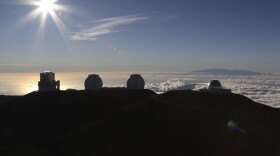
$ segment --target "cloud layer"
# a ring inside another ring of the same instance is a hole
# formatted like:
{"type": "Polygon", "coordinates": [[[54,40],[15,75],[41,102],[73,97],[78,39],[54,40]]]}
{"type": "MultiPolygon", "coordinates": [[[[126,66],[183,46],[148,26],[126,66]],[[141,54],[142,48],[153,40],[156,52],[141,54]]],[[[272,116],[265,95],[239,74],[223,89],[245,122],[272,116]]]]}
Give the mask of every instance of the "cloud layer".
{"type": "Polygon", "coordinates": [[[116,17],[106,18],[96,21],[90,22],[86,24],[80,26],[80,30],[79,31],[74,33],[71,37],[71,40],[80,41],[86,40],[93,41],[98,39],[99,37],[113,33],[116,33],[121,31],[122,30],[117,30],[116,28],[121,26],[135,23],[143,20],[147,20],[149,18],[141,15],[129,15],[127,16],[122,16],[116,17]]]}
{"type": "MultiPolygon", "coordinates": [[[[187,75],[183,73],[142,73],[142,75],[145,80],[146,84],[145,88],[150,89],[158,93],[163,93],[172,90],[185,90],[189,89],[196,90],[206,87],[210,80],[217,79],[222,83],[223,87],[231,89],[233,93],[238,94],[244,95],[257,102],[271,106],[280,108],[280,75],[271,75],[249,76],[225,76],[203,75],[187,75]]],[[[34,88],[38,88],[36,82],[38,78],[38,74],[25,74],[15,75],[0,73],[0,95],[20,95],[26,94],[34,88]],[[30,86],[34,86],[29,89],[27,88],[30,86]],[[20,88],[19,84],[23,85],[20,88]]],[[[84,89],[83,83],[88,73],[71,73],[65,74],[58,74],[57,79],[61,80],[62,84],[62,88],[84,89]]],[[[103,80],[104,86],[111,87],[126,87],[126,82],[128,78],[131,73],[99,73],[99,74],[103,80]]]]}
{"type": "Polygon", "coordinates": [[[233,93],[238,94],[244,95],[257,102],[271,106],[280,108],[280,76],[274,76],[270,75],[262,76],[224,76],[202,75],[187,75],[183,76],[179,74],[172,75],[167,75],[167,76],[157,80],[157,81],[161,81],[166,80],[164,82],[154,83],[147,83],[146,88],[153,90],[158,93],[162,93],[171,90],[182,90],[189,89],[198,90],[207,86],[211,79],[218,79],[222,83],[225,88],[231,89],[233,93]]]}
{"type": "MultiPolygon", "coordinates": [[[[163,93],[172,90],[187,90],[189,89],[194,90],[198,90],[206,87],[211,80],[216,79],[220,81],[225,88],[231,89],[233,93],[243,95],[257,102],[271,106],[280,108],[280,75],[270,75],[248,76],[226,76],[204,75],[187,75],[183,73],[143,73],[142,75],[146,82],[145,88],[150,89],[158,93],[163,93]]],[[[113,79],[109,78],[107,82],[113,81],[118,78],[117,74],[113,79]]],[[[115,86],[125,87],[125,84],[119,85],[116,84],[115,86]]],[[[122,82],[127,82],[124,78],[122,82]]]]}

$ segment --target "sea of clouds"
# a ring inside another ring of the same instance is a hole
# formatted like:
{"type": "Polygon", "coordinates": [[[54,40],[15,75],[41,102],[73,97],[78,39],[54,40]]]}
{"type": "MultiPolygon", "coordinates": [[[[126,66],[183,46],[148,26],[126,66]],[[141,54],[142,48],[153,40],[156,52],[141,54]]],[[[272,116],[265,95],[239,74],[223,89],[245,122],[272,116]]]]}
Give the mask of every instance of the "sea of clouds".
{"type": "Polygon", "coordinates": [[[167,91],[174,90],[184,90],[188,89],[193,90],[198,90],[207,87],[208,83],[212,80],[219,80],[225,88],[231,89],[233,93],[238,94],[244,95],[257,102],[265,104],[274,107],[280,108],[280,75],[267,75],[245,76],[232,76],[218,75],[220,76],[214,75],[193,75],[178,73],[165,73],[154,75],[156,74],[143,74],[144,78],[146,75],[146,88],[153,90],[158,93],[163,93],[167,91]]]}
{"type": "MultiPolygon", "coordinates": [[[[243,95],[257,102],[268,105],[274,107],[280,108],[280,75],[267,75],[245,76],[207,75],[193,75],[185,73],[140,73],[145,80],[146,84],[145,88],[150,89],[160,94],[168,91],[175,90],[198,90],[202,88],[207,87],[208,83],[212,80],[219,80],[225,88],[231,89],[233,93],[243,95]]],[[[39,87],[37,86],[39,77],[37,72],[33,74],[10,75],[4,74],[0,74],[0,95],[23,95],[35,90],[39,87]],[[19,75],[22,78],[18,79],[19,75]]],[[[56,79],[61,80],[62,88],[63,89],[71,88],[80,90],[84,89],[84,81],[89,73],[74,73],[62,74],[58,73],[56,76],[56,79]]],[[[126,87],[126,82],[129,77],[130,73],[117,73],[98,73],[103,80],[104,86],[111,87],[126,87]]]]}
{"type": "MultiPolygon", "coordinates": [[[[198,90],[202,88],[206,88],[211,80],[219,80],[222,84],[224,88],[231,89],[233,93],[243,95],[257,102],[271,106],[280,108],[280,75],[260,75],[250,76],[228,75],[205,75],[197,74],[199,75],[194,75],[183,73],[142,73],[141,75],[143,76],[146,82],[145,89],[150,89],[160,94],[168,91],[175,90],[198,90]]],[[[117,84],[113,87],[126,87],[125,83],[121,84],[117,84]]],[[[124,80],[118,82],[124,82],[124,80]]],[[[117,78],[118,76],[114,77],[117,78]]]]}

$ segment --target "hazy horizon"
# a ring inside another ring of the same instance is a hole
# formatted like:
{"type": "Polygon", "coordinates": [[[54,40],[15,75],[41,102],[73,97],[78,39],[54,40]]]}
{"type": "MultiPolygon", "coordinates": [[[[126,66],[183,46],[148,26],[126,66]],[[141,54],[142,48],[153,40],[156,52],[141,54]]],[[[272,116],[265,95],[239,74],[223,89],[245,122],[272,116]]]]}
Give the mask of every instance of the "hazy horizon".
{"type": "MultiPolygon", "coordinates": [[[[274,107],[280,107],[280,75],[253,75],[249,76],[231,75],[190,75],[182,73],[155,72],[157,73],[149,72],[140,73],[146,82],[145,88],[152,90],[158,93],[163,93],[172,90],[188,90],[186,89],[197,90],[206,87],[209,82],[214,79],[218,79],[225,88],[232,89],[233,94],[240,94],[246,96],[255,101],[274,107]]],[[[62,73],[58,72],[56,75],[56,80],[60,80],[61,88],[62,90],[71,89],[84,90],[84,82],[89,74],[98,74],[102,78],[104,87],[126,87],[126,81],[133,72],[90,72],[62,73]]],[[[40,79],[40,73],[0,73],[0,95],[23,95],[38,90],[38,82],[40,79]]]]}
{"type": "Polygon", "coordinates": [[[264,71],[264,72],[252,70],[244,69],[233,69],[215,68],[206,68],[198,69],[194,68],[194,70],[184,70],[180,71],[156,70],[158,71],[154,70],[55,70],[45,69],[45,68],[41,70],[32,70],[28,69],[22,70],[0,70],[0,74],[22,74],[38,74],[42,72],[49,71],[56,73],[190,73],[194,71],[218,69],[225,70],[239,70],[244,71],[255,72],[263,74],[267,74],[280,75],[280,72],[272,72],[264,71]]]}

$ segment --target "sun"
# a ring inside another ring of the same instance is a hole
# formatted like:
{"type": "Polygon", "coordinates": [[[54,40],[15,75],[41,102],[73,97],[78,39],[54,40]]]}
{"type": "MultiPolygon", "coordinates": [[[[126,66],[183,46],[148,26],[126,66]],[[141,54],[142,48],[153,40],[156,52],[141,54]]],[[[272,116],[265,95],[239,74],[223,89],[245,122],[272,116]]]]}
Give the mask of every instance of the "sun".
{"type": "Polygon", "coordinates": [[[55,9],[56,7],[55,2],[58,0],[40,0],[40,2],[38,4],[39,8],[42,13],[47,14],[52,13],[55,9]]]}
{"type": "Polygon", "coordinates": [[[17,1],[21,1],[17,3],[14,4],[19,5],[26,5],[33,6],[35,9],[31,11],[26,14],[16,23],[15,30],[11,30],[11,32],[17,31],[32,21],[38,18],[40,19],[39,24],[38,30],[37,31],[37,35],[36,42],[42,39],[44,39],[43,38],[45,34],[45,30],[47,23],[51,20],[53,21],[63,39],[67,42],[66,40],[68,37],[66,32],[69,32],[68,27],[66,26],[61,18],[66,15],[66,13],[72,12],[71,9],[62,4],[58,2],[60,0],[14,0],[17,1]]]}

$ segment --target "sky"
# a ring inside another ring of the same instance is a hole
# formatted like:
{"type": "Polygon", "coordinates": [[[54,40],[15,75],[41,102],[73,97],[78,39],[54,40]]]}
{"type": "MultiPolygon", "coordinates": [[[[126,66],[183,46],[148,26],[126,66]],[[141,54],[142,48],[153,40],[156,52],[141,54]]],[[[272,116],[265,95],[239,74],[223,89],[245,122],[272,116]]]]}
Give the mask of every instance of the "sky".
{"type": "Polygon", "coordinates": [[[46,70],[58,72],[110,71],[181,72],[188,72],[194,70],[217,68],[250,70],[260,72],[280,73],[280,8],[280,0],[274,0],[56,0],[53,10],[43,10],[39,5],[41,0],[0,0],[0,72],[40,72],[46,70]]]}

